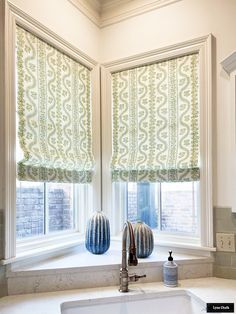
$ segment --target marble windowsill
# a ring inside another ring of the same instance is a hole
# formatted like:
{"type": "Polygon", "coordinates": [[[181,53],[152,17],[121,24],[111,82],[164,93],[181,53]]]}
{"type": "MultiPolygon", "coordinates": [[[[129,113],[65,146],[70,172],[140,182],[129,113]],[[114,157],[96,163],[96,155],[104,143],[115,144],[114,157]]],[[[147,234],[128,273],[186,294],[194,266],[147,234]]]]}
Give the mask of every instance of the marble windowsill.
{"type": "MultiPolygon", "coordinates": [[[[8,277],[14,276],[18,273],[24,272],[25,275],[35,272],[42,273],[49,273],[57,271],[64,271],[66,272],[71,269],[73,271],[78,268],[84,271],[89,271],[93,268],[99,269],[100,267],[110,269],[116,269],[121,263],[121,242],[113,241],[110,248],[106,253],[99,255],[95,255],[88,252],[83,245],[68,253],[52,257],[36,262],[29,261],[29,263],[17,263],[11,267],[8,273],[8,277]]],[[[153,253],[147,258],[139,259],[139,267],[146,267],[152,265],[161,266],[167,260],[168,254],[168,250],[158,249],[155,246],[153,253]]],[[[208,256],[202,256],[178,253],[173,250],[174,259],[178,264],[205,263],[213,262],[213,258],[208,256]]]]}
{"type": "MultiPolygon", "coordinates": [[[[84,238],[75,234],[70,234],[56,239],[54,238],[49,241],[49,243],[44,241],[37,241],[34,243],[30,243],[29,247],[27,243],[21,243],[17,250],[16,256],[8,259],[4,259],[0,260],[0,264],[5,265],[9,264],[18,265],[22,263],[24,264],[34,262],[34,260],[40,260],[47,259],[48,256],[52,257],[57,256],[61,253],[63,255],[68,251],[75,250],[79,251],[83,251],[84,247],[84,238]]],[[[211,256],[210,252],[214,252],[216,249],[213,247],[204,247],[197,244],[173,242],[173,238],[170,242],[161,240],[154,235],[155,243],[155,247],[159,247],[160,251],[166,250],[166,253],[170,247],[176,252],[182,251],[183,250],[188,253],[192,255],[211,256]]],[[[115,244],[115,250],[117,250],[117,245],[121,251],[121,237],[112,237],[111,242],[111,247],[109,251],[113,251],[113,248],[115,244]]],[[[96,264],[96,261],[93,262],[96,264]]]]}
{"type": "Polygon", "coordinates": [[[4,297],[0,299],[0,314],[23,314],[27,313],[42,314],[50,313],[51,314],[61,314],[61,306],[64,302],[88,300],[113,297],[119,297],[123,298],[132,297],[132,295],[144,294],[157,292],[157,293],[182,290],[187,291],[199,298],[206,303],[209,302],[229,302],[236,303],[236,281],[234,280],[221,279],[212,277],[212,278],[189,279],[180,281],[178,288],[168,288],[163,286],[163,283],[151,283],[130,285],[131,291],[127,294],[122,294],[118,292],[118,286],[101,288],[70,290],[65,291],[30,294],[4,297]]]}

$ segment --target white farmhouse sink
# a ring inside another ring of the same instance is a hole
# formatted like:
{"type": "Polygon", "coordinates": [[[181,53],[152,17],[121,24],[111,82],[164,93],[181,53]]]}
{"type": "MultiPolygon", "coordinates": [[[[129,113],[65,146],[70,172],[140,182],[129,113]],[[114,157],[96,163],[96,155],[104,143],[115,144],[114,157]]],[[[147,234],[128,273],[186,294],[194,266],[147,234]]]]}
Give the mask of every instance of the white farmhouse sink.
{"type": "Polygon", "coordinates": [[[151,293],[135,295],[129,294],[129,293],[121,296],[87,300],[83,301],[74,301],[61,304],[61,313],[65,314],[134,314],[201,314],[206,313],[206,304],[201,300],[197,298],[193,295],[183,290],[179,290],[174,292],[169,292],[151,293]]]}

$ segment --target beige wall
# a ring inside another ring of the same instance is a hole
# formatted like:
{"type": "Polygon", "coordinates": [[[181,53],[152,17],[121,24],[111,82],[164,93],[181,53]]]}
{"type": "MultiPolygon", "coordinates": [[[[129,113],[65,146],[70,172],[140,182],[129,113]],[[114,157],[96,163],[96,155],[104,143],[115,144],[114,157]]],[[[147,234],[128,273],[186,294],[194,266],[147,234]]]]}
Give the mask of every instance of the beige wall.
{"type": "Polygon", "coordinates": [[[45,26],[59,35],[64,39],[78,48],[84,53],[88,55],[95,60],[99,60],[99,53],[100,31],[98,27],[85,16],[73,5],[67,0],[10,0],[10,2],[17,6],[26,13],[40,22],[45,26]]]}
{"type": "Polygon", "coordinates": [[[217,69],[213,72],[215,80],[213,88],[213,116],[214,120],[213,131],[213,147],[214,175],[213,182],[214,206],[231,206],[231,195],[230,190],[231,184],[230,177],[231,173],[230,164],[230,153],[231,137],[232,131],[230,127],[230,120],[231,112],[229,95],[230,91],[229,77],[222,71],[220,63],[223,59],[236,49],[236,38],[235,34],[236,24],[236,0],[183,0],[173,4],[121,22],[102,29],[101,36],[102,51],[101,58],[102,62],[105,62],[155,49],[209,34],[212,33],[215,38],[214,49],[213,67],[217,69]]]}

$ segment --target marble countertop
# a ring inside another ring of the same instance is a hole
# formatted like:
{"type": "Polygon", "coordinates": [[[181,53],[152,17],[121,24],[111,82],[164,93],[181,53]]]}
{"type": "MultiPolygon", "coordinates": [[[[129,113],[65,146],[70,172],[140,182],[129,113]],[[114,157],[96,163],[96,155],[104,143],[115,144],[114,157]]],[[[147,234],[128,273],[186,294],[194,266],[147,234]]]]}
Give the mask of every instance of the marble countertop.
{"type": "Polygon", "coordinates": [[[128,295],[133,295],[160,292],[164,292],[176,290],[184,290],[188,291],[204,301],[212,303],[217,302],[234,302],[236,305],[236,280],[231,280],[211,277],[207,278],[180,280],[178,288],[170,288],[164,287],[162,282],[154,283],[150,283],[130,284],[130,292],[127,294],[122,294],[118,292],[118,287],[111,287],[87,289],[82,289],[53,292],[29,294],[4,297],[0,299],[0,314],[61,314],[61,304],[65,302],[81,300],[89,300],[93,299],[118,296],[120,297],[124,297],[128,295]]]}

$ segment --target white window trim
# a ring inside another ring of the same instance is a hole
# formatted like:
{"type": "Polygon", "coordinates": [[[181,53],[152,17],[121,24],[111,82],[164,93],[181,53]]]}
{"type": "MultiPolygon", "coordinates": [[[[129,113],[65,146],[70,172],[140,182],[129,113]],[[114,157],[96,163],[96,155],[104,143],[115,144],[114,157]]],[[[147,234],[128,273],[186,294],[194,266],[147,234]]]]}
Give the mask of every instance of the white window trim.
{"type": "MultiPolygon", "coordinates": [[[[5,52],[5,75],[4,98],[5,109],[4,107],[5,123],[4,127],[5,133],[5,154],[4,158],[5,174],[4,178],[5,188],[5,235],[4,258],[5,264],[9,260],[14,260],[17,254],[16,245],[16,232],[15,228],[16,220],[16,183],[16,166],[15,159],[16,127],[15,114],[16,110],[15,73],[15,32],[17,24],[28,30],[52,45],[75,59],[90,69],[92,77],[91,81],[92,87],[92,102],[93,108],[92,121],[93,129],[92,133],[93,141],[93,152],[96,160],[94,181],[85,192],[85,194],[92,190],[93,199],[89,198],[84,195],[85,204],[83,213],[79,213],[80,217],[85,222],[95,207],[95,209],[101,210],[101,178],[100,125],[100,69],[98,64],[88,56],[34,19],[9,2],[6,2],[5,13],[5,32],[4,36],[5,52]]],[[[73,232],[71,233],[65,233],[60,236],[50,235],[36,241],[22,242],[19,246],[19,255],[23,250],[28,251],[32,249],[34,245],[39,246],[44,250],[47,250],[48,245],[60,246],[63,248],[69,244],[74,245],[74,239],[78,240],[79,232],[73,232]]],[[[80,229],[84,230],[84,223],[80,229]]]]}
{"type": "Polygon", "coordinates": [[[232,171],[231,180],[232,178],[231,187],[232,187],[231,192],[231,196],[232,212],[236,214],[236,196],[235,192],[236,188],[236,182],[235,178],[236,172],[236,162],[235,164],[236,156],[236,51],[234,51],[234,52],[225,58],[221,63],[223,68],[227,73],[229,77],[230,81],[230,91],[231,119],[231,124],[232,132],[231,153],[231,167],[232,171]]]}
{"type": "Polygon", "coordinates": [[[233,130],[232,135],[233,133],[232,140],[232,146],[231,144],[232,150],[231,156],[232,160],[231,163],[232,167],[231,169],[233,170],[231,175],[232,181],[231,185],[232,187],[231,196],[232,194],[232,212],[236,214],[236,192],[235,194],[236,188],[236,178],[235,180],[236,174],[236,161],[235,163],[236,157],[236,67],[235,65],[235,70],[230,74],[231,88],[231,93],[232,113],[231,115],[232,119],[232,124],[233,130]]]}
{"type": "Polygon", "coordinates": [[[117,231],[117,224],[122,224],[117,222],[122,215],[119,213],[112,213],[112,193],[111,174],[109,165],[112,152],[112,138],[111,99],[111,76],[114,72],[128,69],[133,67],[151,63],[196,52],[199,53],[200,71],[199,86],[200,84],[200,154],[201,158],[200,175],[201,179],[200,188],[200,222],[200,243],[197,244],[192,241],[193,246],[212,249],[213,247],[213,217],[212,194],[212,34],[181,43],[156,50],[122,59],[103,64],[101,76],[102,122],[103,129],[102,132],[102,151],[103,155],[102,164],[102,194],[102,207],[110,219],[113,231],[117,231]]]}

